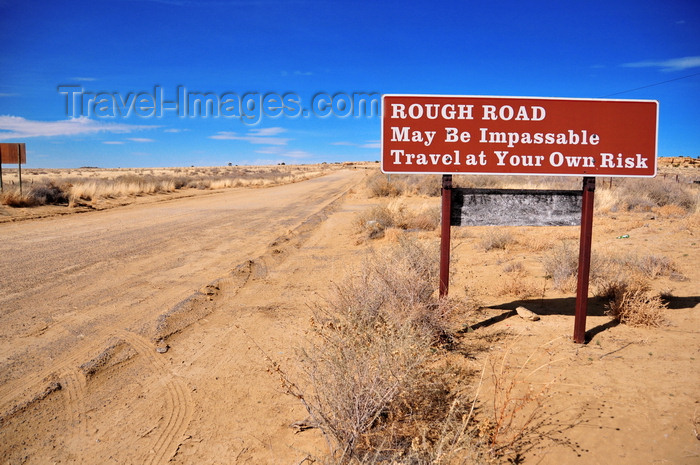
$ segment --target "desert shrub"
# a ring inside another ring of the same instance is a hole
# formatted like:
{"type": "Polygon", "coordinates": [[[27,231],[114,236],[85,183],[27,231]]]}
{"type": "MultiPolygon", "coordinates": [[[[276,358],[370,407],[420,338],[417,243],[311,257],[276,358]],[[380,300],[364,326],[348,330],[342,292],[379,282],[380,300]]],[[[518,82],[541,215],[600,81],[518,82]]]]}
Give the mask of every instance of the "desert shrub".
{"type": "Polygon", "coordinates": [[[538,286],[536,282],[529,278],[523,270],[514,270],[516,271],[507,272],[501,281],[498,291],[498,295],[512,295],[521,298],[525,298],[535,296],[542,292],[542,287],[538,286]]]}
{"type": "Polygon", "coordinates": [[[18,190],[8,190],[0,195],[0,202],[5,205],[16,208],[21,208],[32,207],[38,205],[35,198],[32,197],[27,194],[20,194],[18,190]]]}
{"type": "Polygon", "coordinates": [[[3,204],[13,207],[32,207],[53,204],[63,204],[68,203],[69,195],[66,191],[70,189],[70,185],[58,185],[50,181],[44,183],[33,185],[26,192],[20,195],[19,190],[6,191],[0,198],[3,204]]]}
{"type": "Polygon", "coordinates": [[[28,192],[28,196],[33,199],[34,205],[61,204],[68,203],[68,195],[66,191],[71,186],[59,186],[51,182],[50,182],[32,186],[28,192]]]}
{"type": "Polygon", "coordinates": [[[378,205],[359,214],[355,222],[355,225],[357,232],[366,234],[369,239],[382,238],[385,230],[395,226],[394,212],[389,209],[387,205],[378,205]]]}
{"type": "Polygon", "coordinates": [[[640,273],[649,279],[654,279],[661,276],[669,276],[673,273],[678,271],[674,262],[666,256],[651,254],[641,255],[634,253],[630,253],[622,255],[607,257],[608,266],[612,266],[617,273],[640,273]]]}
{"type": "Polygon", "coordinates": [[[438,208],[411,207],[399,198],[388,203],[376,206],[359,214],[355,222],[356,230],[367,235],[371,239],[383,237],[385,229],[394,228],[398,228],[404,230],[434,230],[440,225],[440,212],[438,208]]]}
{"type": "Polygon", "coordinates": [[[440,175],[406,175],[401,178],[407,191],[414,195],[436,197],[441,195],[442,184],[440,175]]]}
{"type": "Polygon", "coordinates": [[[435,252],[415,242],[401,240],[398,247],[384,254],[376,253],[369,256],[361,268],[336,285],[332,295],[314,309],[313,330],[316,337],[302,353],[301,361],[306,377],[306,390],[299,389],[295,383],[287,388],[302,401],[313,420],[332,441],[336,463],[378,463],[398,449],[409,451],[416,432],[418,417],[424,422],[444,420],[449,399],[449,392],[430,366],[435,356],[434,347],[450,329],[452,307],[449,301],[438,300],[435,294],[438,273],[435,252]]]}
{"type": "Polygon", "coordinates": [[[378,172],[368,177],[366,183],[370,197],[395,197],[401,195],[404,190],[404,185],[395,178],[392,179],[388,176],[378,172]]]}
{"type": "Polygon", "coordinates": [[[495,227],[487,229],[479,242],[479,247],[486,251],[489,251],[495,249],[505,249],[510,245],[514,244],[517,242],[509,230],[495,227]]]}
{"type": "Polygon", "coordinates": [[[633,178],[618,180],[616,185],[611,189],[602,189],[595,197],[601,197],[600,201],[596,200],[596,206],[600,206],[605,210],[615,211],[620,210],[633,210],[650,211],[655,208],[673,205],[682,209],[686,213],[694,211],[697,207],[698,197],[690,188],[674,181],[657,177],[653,179],[633,179],[633,178]]]}
{"type": "Polygon", "coordinates": [[[637,279],[621,280],[616,283],[611,283],[607,290],[607,296],[610,300],[606,307],[606,314],[621,323],[633,326],[660,326],[666,323],[663,310],[667,307],[667,303],[663,302],[660,296],[651,293],[647,282],[637,279]]]}
{"type": "Polygon", "coordinates": [[[481,434],[486,437],[487,449],[492,456],[499,457],[509,456],[508,463],[519,463],[517,459],[522,451],[532,448],[537,441],[545,437],[552,439],[562,432],[562,426],[553,420],[546,414],[544,407],[553,395],[552,389],[560,377],[554,374],[545,376],[549,378],[546,382],[534,384],[528,379],[545,368],[549,374],[556,363],[565,359],[554,360],[547,348],[552,341],[534,349],[522,364],[511,364],[509,360],[513,353],[512,347],[505,351],[500,361],[490,360],[492,392],[491,404],[485,409],[488,416],[480,425],[481,434]]]}
{"type": "Polygon", "coordinates": [[[543,256],[541,260],[546,276],[552,279],[554,288],[564,291],[569,291],[575,288],[578,269],[578,251],[568,242],[562,241],[559,245],[552,248],[550,252],[543,256]]]}

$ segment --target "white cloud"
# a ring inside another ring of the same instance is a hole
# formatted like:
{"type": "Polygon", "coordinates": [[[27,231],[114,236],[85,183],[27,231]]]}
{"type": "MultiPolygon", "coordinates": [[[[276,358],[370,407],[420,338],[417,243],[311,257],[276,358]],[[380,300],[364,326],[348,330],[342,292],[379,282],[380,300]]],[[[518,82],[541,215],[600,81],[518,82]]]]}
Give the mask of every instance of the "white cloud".
{"type": "Polygon", "coordinates": [[[92,77],[72,77],[71,80],[77,81],[90,82],[97,81],[97,79],[92,77]]]}
{"type": "Polygon", "coordinates": [[[270,147],[266,148],[263,148],[254,152],[269,155],[273,155],[290,158],[298,159],[309,158],[313,155],[309,153],[302,150],[286,150],[279,147],[270,147]]]}
{"type": "Polygon", "coordinates": [[[154,139],[148,138],[128,138],[128,140],[136,142],[140,142],[144,143],[149,142],[154,142],[154,139]]]}
{"type": "Polygon", "coordinates": [[[288,151],[280,153],[281,156],[298,159],[305,158],[310,158],[311,154],[302,150],[290,150],[292,151],[288,151]]]}
{"type": "Polygon", "coordinates": [[[700,67],[700,56],[690,56],[692,57],[687,57],[658,61],[649,60],[623,64],[622,66],[626,67],[639,68],[648,67],[661,68],[662,71],[679,71],[693,68],[700,67]]]}
{"type": "Polygon", "coordinates": [[[160,126],[134,125],[96,121],[84,116],[64,120],[52,121],[42,121],[28,120],[22,117],[5,115],[0,117],[0,140],[15,139],[34,137],[46,137],[69,136],[92,134],[103,132],[118,133],[127,133],[139,130],[156,128],[160,126]]]}
{"type": "Polygon", "coordinates": [[[125,143],[122,141],[104,141],[101,143],[109,145],[121,145],[125,143]]]}
{"type": "Polygon", "coordinates": [[[253,144],[272,145],[286,145],[290,139],[278,137],[273,137],[279,134],[286,131],[284,128],[274,127],[270,128],[251,129],[246,135],[240,135],[234,132],[225,131],[221,131],[208,138],[219,140],[239,140],[246,141],[253,144]]]}
{"type": "Polygon", "coordinates": [[[364,148],[369,148],[373,149],[377,148],[381,148],[381,140],[369,140],[364,143],[360,144],[351,142],[343,141],[333,142],[332,145],[341,146],[350,146],[364,148]]]}
{"type": "Polygon", "coordinates": [[[286,129],[279,127],[272,127],[268,128],[259,128],[251,129],[249,132],[256,136],[272,136],[280,134],[287,131],[286,129]]]}

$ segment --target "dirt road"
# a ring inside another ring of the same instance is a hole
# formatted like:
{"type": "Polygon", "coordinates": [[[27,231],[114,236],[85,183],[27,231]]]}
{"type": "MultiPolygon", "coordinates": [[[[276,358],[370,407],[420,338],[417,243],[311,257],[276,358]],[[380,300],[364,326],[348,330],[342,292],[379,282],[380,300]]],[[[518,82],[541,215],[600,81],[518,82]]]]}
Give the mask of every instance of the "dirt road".
{"type": "Polygon", "coordinates": [[[58,462],[109,463],[111,459],[119,463],[167,463],[176,452],[193,411],[192,394],[197,390],[174,375],[167,358],[154,349],[167,350],[167,337],[210,314],[223,291],[236,292],[238,281],[266,271],[265,259],[254,261],[256,257],[283,255],[308,222],[360,181],[363,175],[356,171],[343,171],[305,182],[265,189],[242,189],[191,198],[114,209],[108,211],[0,225],[0,319],[0,429],[3,463],[41,463],[58,462]],[[46,441],[52,442],[54,451],[46,454],[46,441]]]}

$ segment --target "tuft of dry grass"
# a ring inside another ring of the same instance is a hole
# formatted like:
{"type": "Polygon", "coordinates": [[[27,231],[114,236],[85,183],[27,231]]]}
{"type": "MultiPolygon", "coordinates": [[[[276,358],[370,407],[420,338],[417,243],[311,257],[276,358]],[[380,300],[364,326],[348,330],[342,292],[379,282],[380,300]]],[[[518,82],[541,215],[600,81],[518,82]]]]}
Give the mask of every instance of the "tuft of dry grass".
{"type": "Polygon", "coordinates": [[[574,290],[576,286],[576,279],[578,271],[578,251],[568,242],[562,241],[559,245],[552,248],[549,253],[541,257],[541,262],[544,268],[546,276],[552,279],[554,288],[566,292],[574,290]]]}
{"type": "Polygon", "coordinates": [[[541,294],[544,288],[531,279],[529,279],[524,271],[508,272],[502,281],[497,293],[499,295],[512,295],[519,298],[524,298],[536,296],[541,294]]]}
{"type": "Polygon", "coordinates": [[[44,205],[59,204],[67,204],[69,197],[68,191],[72,187],[69,185],[59,185],[51,181],[44,183],[39,183],[30,185],[29,189],[20,194],[18,189],[8,189],[0,195],[0,203],[11,207],[20,208],[32,207],[44,205]]]}
{"type": "Polygon", "coordinates": [[[509,230],[497,227],[492,227],[487,229],[478,243],[479,247],[485,251],[488,251],[496,249],[504,250],[517,242],[509,230]]]}
{"type": "Polygon", "coordinates": [[[606,296],[610,299],[605,313],[621,323],[633,326],[646,326],[657,327],[666,324],[664,313],[667,305],[658,294],[651,294],[648,282],[638,279],[619,281],[608,286],[606,296]]]}
{"type": "Polygon", "coordinates": [[[436,230],[440,223],[440,210],[428,204],[412,205],[402,199],[395,199],[388,203],[372,207],[358,215],[355,224],[356,230],[371,239],[384,237],[385,230],[393,228],[404,230],[436,230]]]}

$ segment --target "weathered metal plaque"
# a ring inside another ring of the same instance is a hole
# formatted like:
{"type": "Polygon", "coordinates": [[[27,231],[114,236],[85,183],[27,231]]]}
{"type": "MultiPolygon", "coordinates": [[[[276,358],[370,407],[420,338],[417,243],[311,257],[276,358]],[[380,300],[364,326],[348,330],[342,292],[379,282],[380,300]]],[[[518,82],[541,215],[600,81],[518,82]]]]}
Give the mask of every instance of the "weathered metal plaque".
{"type": "Polygon", "coordinates": [[[452,188],[451,226],[483,226],[487,225],[496,226],[554,226],[579,225],[581,218],[581,208],[582,190],[531,190],[509,189],[480,189],[452,188]]]}
{"type": "Polygon", "coordinates": [[[0,163],[5,164],[19,164],[21,156],[21,163],[26,164],[26,143],[0,143],[0,163]]]}

